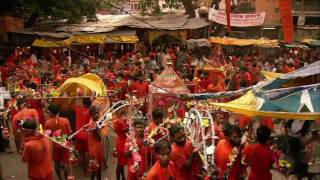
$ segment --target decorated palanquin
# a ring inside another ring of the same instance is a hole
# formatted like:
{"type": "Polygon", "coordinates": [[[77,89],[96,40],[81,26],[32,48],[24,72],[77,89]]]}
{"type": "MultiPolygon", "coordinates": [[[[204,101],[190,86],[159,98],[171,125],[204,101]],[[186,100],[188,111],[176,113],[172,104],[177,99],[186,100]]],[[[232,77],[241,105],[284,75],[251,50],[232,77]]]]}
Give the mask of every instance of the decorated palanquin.
{"type": "Polygon", "coordinates": [[[164,110],[165,114],[167,114],[175,116],[179,116],[180,118],[184,117],[184,110],[186,106],[186,102],[185,104],[177,95],[182,94],[189,94],[190,92],[178,75],[177,75],[171,67],[167,67],[166,70],[165,68],[153,83],[156,86],[150,86],[149,97],[149,102],[148,111],[151,116],[153,109],[159,108],[164,110]]]}
{"type": "MultiPolygon", "coordinates": [[[[75,77],[67,79],[61,86],[54,91],[56,98],[52,99],[51,103],[60,105],[62,110],[64,110],[68,109],[74,105],[76,100],[81,98],[82,97],[87,97],[94,98],[100,106],[103,106],[100,104],[103,104],[109,106],[109,101],[107,92],[107,88],[101,78],[94,74],[89,73],[76,77],[75,77]]],[[[98,107],[101,111],[103,107],[98,107]]]]}

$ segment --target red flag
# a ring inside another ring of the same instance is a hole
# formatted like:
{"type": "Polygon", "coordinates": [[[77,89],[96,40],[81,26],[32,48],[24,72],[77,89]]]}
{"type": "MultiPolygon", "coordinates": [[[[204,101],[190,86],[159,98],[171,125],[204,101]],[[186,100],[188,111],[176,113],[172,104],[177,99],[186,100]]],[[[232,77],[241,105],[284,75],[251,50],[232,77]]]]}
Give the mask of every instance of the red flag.
{"type": "Polygon", "coordinates": [[[231,30],[231,21],[230,23],[231,19],[231,16],[230,18],[231,14],[231,0],[225,0],[226,10],[227,24],[227,29],[229,33],[231,30]]]}
{"type": "Polygon", "coordinates": [[[294,34],[293,17],[291,12],[292,10],[292,0],[279,0],[279,4],[281,19],[283,34],[285,43],[289,43],[293,42],[294,38],[294,34]]]}

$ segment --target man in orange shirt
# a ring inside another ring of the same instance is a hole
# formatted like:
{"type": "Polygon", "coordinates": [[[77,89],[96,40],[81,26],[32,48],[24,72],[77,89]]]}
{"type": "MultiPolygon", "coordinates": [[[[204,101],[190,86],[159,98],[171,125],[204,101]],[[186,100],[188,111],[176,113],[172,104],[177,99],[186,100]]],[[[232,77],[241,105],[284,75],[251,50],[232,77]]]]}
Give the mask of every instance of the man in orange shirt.
{"type": "Polygon", "coordinates": [[[20,128],[20,121],[23,121],[27,119],[34,119],[37,123],[38,125],[39,121],[39,118],[38,113],[36,109],[31,109],[27,108],[27,105],[25,99],[18,99],[17,101],[17,105],[19,112],[16,114],[14,116],[12,120],[12,125],[13,133],[15,138],[15,142],[18,154],[19,153],[21,152],[21,144],[25,143],[24,142],[23,136],[21,135],[20,128]]]}
{"type": "Polygon", "coordinates": [[[32,180],[53,180],[53,175],[51,153],[51,145],[48,139],[43,136],[36,133],[37,127],[37,122],[34,120],[26,120],[22,125],[22,129],[23,133],[27,138],[24,148],[22,159],[23,161],[28,163],[28,177],[32,180]]]}
{"type": "MultiPolygon", "coordinates": [[[[152,120],[149,124],[149,125],[146,130],[146,134],[149,134],[154,130],[161,124],[163,123],[163,119],[164,115],[163,111],[160,109],[155,109],[154,111],[153,109],[152,116],[152,120]]],[[[149,151],[150,149],[150,154],[152,161],[151,163],[153,164],[157,159],[156,154],[154,150],[154,148],[150,148],[149,151]]]]}
{"type": "Polygon", "coordinates": [[[149,171],[147,175],[146,180],[174,180],[176,176],[176,172],[174,164],[171,160],[170,155],[171,151],[171,147],[169,143],[163,140],[155,144],[155,151],[158,157],[158,159],[156,162],[149,171]]]}
{"type": "Polygon", "coordinates": [[[90,120],[90,124],[89,126],[91,130],[89,134],[88,150],[89,156],[89,167],[91,180],[95,180],[94,179],[96,176],[98,180],[101,180],[101,170],[104,164],[104,148],[102,139],[102,135],[100,129],[96,128],[96,122],[99,118],[99,113],[98,109],[94,106],[91,106],[90,109],[91,118],[90,120]]]}
{"type": "MultiPolygon", "coordinates": [[[[66,118],[59,117],[60,106],[56,105],[49,105],[47,113],[48,113],[49,117],[45,124],[45,130],[49,130],[53,133],[57,131],[61,131],[61,136],[66,135],[70,135],[72,132],[70,125],[69,120],[66,118]]],[[[68,171],[67,166],[69,163],[69,156],[70,154],[68,150],[60,146],[61,145],[54,144],[53,149],[53,157],[55,164],[55,170],[57,175],[60,180],[61,178],[61,170],[63,170],[65,178],[66,180],[68,176],[68,171]]]]}
{"type": "Polygon", "coordinates": [[[227,130],[226,128],[225,133],[226,138],[219,141],[216,147],[215,152],[215,157],[218,174],[218,178],[221,179],[227,177],[228,180],[240,180],[243,171],[239,154],[234,150],[237,148],[239,152],[240,141],[241,142],[240,138],[241,138],[240,128],[234,125],[229,125],[227,130]],[[233,159],[229,159],[232,157],[233,155],[233,159]],[[228,165],[230,162],[232,165],[228,165]]]}
{"type": "Polygon", "coordinates": [[[137,76],[136,74],[135,81],[131,86],[130,89],[133,94],[137,96],[137,98],[145,98],[148,94],[149,90],[149,86],[148,83],[144,82],[143,80],[144,78],[142,74],[138,74],[137,76]]]}
{"type": "MultiPolygon", "coordinates": [[[[92,103],[90,99],[88,98],[83,98],[82,101],[82,106],[78,105],[77,104],[74,108],[76,116],[76,131],[80,130],[81,128],[89,123],[91,116],[89,109],[92,103]]],[[[76,136],[76,148],[79,152],[79,163],[81,166],[85,174],[86,172],[87,174],[87,169],[88,159],[87,155],[88,151],[88,135],[86,132],[82,131],[80,131],[76,136]]],[[[79,105],[81,102],[80,100],[79,105]]]]}
{"type": "Polygon", "coordinates": [[[272,179],[272,175],[270,171],[272,167],[273,161],[272,152],[269,145],[267,143],[270,137],[271,131],[267,126],[266,126],[261,125],[256,131],[257,137],[259,143],[246,146],[243,152],[242,162],[248,162],[250,167],[250,169],[249,180],[270,180],[272,179]]]}
{"type": "Polygon", "coordinates": [[[116,176],[117,180],[124,179],[125,179],[124,167],[127,165],[127,159],[125,155],[125,145],[127,137],[126,135],[128,127],[127,128],[126,120],[127,119],[123,118],[123,111],[119,109],[115,115],[113,122],[114,131],[115,131],[117,135],[116,144],[116,154],[118,161],[117,167],[116,170],[116,176]]]}
{"type": "Polygon", "coordinates": [[[186,139],[186,135],[182,126],[175,124],[170,129],[170,136],[173,140],[174,142],[171,146],[172,149],[171,156],[172,161],[175,163],[175,168],[177,173],[174,177],[178,180],[192,179],[190,180],[197,179],[196,174],[201,172],[193,172],[194,169],[191,168],[194,166],[196,156],[198,155],[196,151],[194,151],[194,148],[191,141],[186,139]]]}

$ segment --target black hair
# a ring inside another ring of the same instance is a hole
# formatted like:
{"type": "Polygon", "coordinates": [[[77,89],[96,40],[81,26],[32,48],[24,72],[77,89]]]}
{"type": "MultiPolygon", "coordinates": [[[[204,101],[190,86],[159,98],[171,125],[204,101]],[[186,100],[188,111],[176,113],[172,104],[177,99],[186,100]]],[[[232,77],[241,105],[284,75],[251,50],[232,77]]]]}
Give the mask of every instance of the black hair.
{"type": "Polygon", "coordinates": [[[60,106],[55,104],[51,104],[48,106],[48,110],[54,115],[57,115],[60,111],[60,106]]]}
{"type": "Polygon", "coordinates": [[[21,106],[26,105],[26,100],[23,98],[21,98],[17,100],[17,106],[21,106]]]}
{"type": "Polygon", "coordinates": [[[33,130],[37,130],[37,123],[34,119],[30,119],[25,121],[24,121],[22,125],[22,128],[27,129],[33,130]]]}
{"type": "Polygon", "coordinates": [[[176,134],[182,130],[184,129],[181,125],[175,124],[174,125],[170,127],[169,132],[171,137],[174,137],[175,135],[176,134]]]}
{"type": "Polygon", "coordinates": [[[257,128],[256,132],[257,134],[257,138],[258,142],[262,144],[267,144],[265,143],[269,140],[271,133],[271,132],[270,128],[266,127],[268,126],[262,125],[261,126],[257,128]]]}
{"type": "Polygon", "coordinates": [[[224,134],[228,137],[232,137],[230,136],[234,133],[241,134],[241,129],[236,125],[229,125],[231,126],[227,127],[228,128],[224,130],[224,134]]]}
{"type": "Polygon", "coordinates": [[[135,126],[140,124],[141,125],[142,125],[146,127],[146,122],[141,118],[136,118],[138,119],[134,119],[134,121],[133,125],[135,126]]]}
{"type": "Polygon", "coordinates": [[[98,114],[99,112],[98,108],[95,106],[91,106],[89,109],[90,113],[93,114],[98,114]]]}
{"type": "Polygon", "coordinates": [[[163,118],[164,114],[162,110],[160,109],[155,109],[152,113],[152,114],[153,119],[159,119],[163,118]]]}
{"type": "Polygon", "coordinates": [[[89,99],[91,98],[83,98],[82,101],[83,105],[87,107],[90,107],[92,103],[93,102],[89,99]]]}
{"type": "Polygon", "coordinates": [[[171,152],[171,146],[169,142],[165,140],[160,140],[162,141],[157,142],[154,147],[156,154],[160,154],[162,150],[166,149],[164,148],[169,148],[171,152]]]}
{"type": "Polygon", "coordinates": [[[222,131],[226,137],[227,135],[228,137],[228,130],[231,126],[232,125],[228,122],[223,122],[222,131]]]}
{"type": "Polygon", "coordinates": [[[37,88],[37,84],[33,82],[31,82],[30,84],[29,82],[29,87],[32,89],[36,90],[37,88]]]}

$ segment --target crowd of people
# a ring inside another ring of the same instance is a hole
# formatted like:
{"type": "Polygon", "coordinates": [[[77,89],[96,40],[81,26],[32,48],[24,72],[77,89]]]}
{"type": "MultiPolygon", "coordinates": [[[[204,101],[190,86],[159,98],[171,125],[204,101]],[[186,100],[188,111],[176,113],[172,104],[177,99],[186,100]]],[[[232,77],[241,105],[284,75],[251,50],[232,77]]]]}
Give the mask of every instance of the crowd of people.
{"type": "MultiPolygon", "coordinates": [[[[259,56],[251,56],[241,57],[220,55],[209,58],[194,56],[187,48],[175,46],[166,48],[162,50],[152,49],[147,53],[129,52],[120,55],[111,53],[106,54],[103,59],[93,56],[81,56],[77,59],[71,58],[70,52],[66,50],[54,51],[45,55],[27,48],[23,49],[17,49],[5,62],[1,67],[1,82],[11,93],[12,99],[6,102],[6,107],[12,130],[17,152],[22,155],[22,161],[28,163],[28,178],[36,180],[51,180],[55,173],[59,179],[72,179],[72,170],[74,154],[67,149],[75,143],[75,149],[79,152],[78,163],[83,170],[84,176],[88,176],[92,179],[101,179],[103,170],[107,167],[103,138],[108,134],[108,130],[97,128],[96,122],[103,113],[100,108],[93,104],[94,98],[79,97],[70,108],[75,114],[75,124],[73,128],[71,118],[63,117],[61,105],[54,104],[44,97],[52,96],[53,90],[60,86],[66,79],[87,73],[94,73],[101,77],[110,91],[110,102],[114,103],[120,100],[128,100],[134,96],[146,104],[139,106],[141,111],[147,118],[138,117],[131,120],[126,119],[125,112],[121,110],[112,115],[110,127],[117,135],[114,156],[117,157],[116,180],[127,179],[132,180],[145,179],[149,180],[222,179],[236,180],[247,177],[251,180],[272,179],[271,171],[274,163],[277,168],[280,153],[287,154],[291,157],[301,157],[300,152],[308,145],[319,138],[317,133],[306,133],[300,136],[307,137],[305,141],[300,141],[298,137],[288,140],[291,144],[284,148],[276,145],[270,135],[275,133],[275,120],[267,117],[261,119],[257,128],[253,130],[254,118],[237,115],[233,117],[228,113],[218,111],[212,114],[215,121],[214,130],[217,137],[214,156],[215,162],[214,171],[209,173],[204,167],[199,150],[188,137],[184,128],[179,122],[167,120],[168,116],[164,111],[155,107],[150,115],[146,109],[150,83],[156,80],[160,73],[167,68],[172,68],[184,82],[192,93],[219,92],[232,91],[251,86],[263,79],[262,70],[283,73],[288,73],[319,59],[319,54],[307,58],[305,54],[288,53],[274,58],[259,56]],[[45,132],[50,131],[60,137],[66,137],[79,130],[77,135],[66,144],[50,143],[53,139],[38,131],[41,126],[45,132]],[[152,133],[156,134],[153,145],[145,143],[147,137],[152,133]],[[159,129],[164,129],[167,133],[161,134],[159,129]],[[248,130],[253,134],[248,139],[248,130]],[[286,153],[286,148],[290,148],[290,153],[286,153]],[[247,167],[251,168],[248,176],[247,167]],[[126,166],[128,174],[124,174],[126,166]]],[[[305,155],[300,159],[294,160],[291,167],[284,171],[284,165],[277,169],[289,175],[295,175],[300,178],[306,175],[305,155]]],[[[290,132],[290,122],[284,121],[283,126],[285,136],[290,132]]]]}

